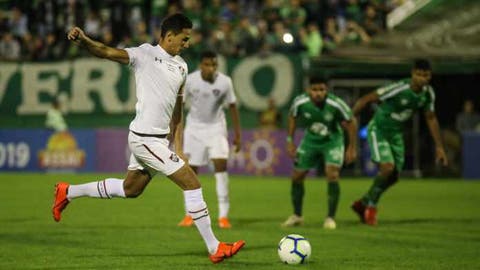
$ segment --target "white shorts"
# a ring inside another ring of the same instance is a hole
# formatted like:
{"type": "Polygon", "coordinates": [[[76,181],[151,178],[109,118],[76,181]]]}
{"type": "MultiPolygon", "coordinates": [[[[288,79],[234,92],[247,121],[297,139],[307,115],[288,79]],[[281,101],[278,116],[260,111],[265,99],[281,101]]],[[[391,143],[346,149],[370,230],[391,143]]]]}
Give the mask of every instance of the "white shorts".
{"type": "Polygon", "coordinates": [[[187,124],[184,131],[184,141],[183,148],[184,152],[189,158],[189,164],[195,166],[202,166],[207,165],[209,160],[214,159],[228,159],[229,153],[229,146],[226,129],[224,127],[214,126],[206,128],[196,128],[187,124]]]}
{"type": "Polygon", "coordinates": [[[180,169],[185,163],[184,161],[168,148],[169,144],[169,140],[160,138],[140,136],[129,131],[128,142],[131,153],[128,170],[147,170],[152,178],[158,171],[168,176],[180,169]]]}

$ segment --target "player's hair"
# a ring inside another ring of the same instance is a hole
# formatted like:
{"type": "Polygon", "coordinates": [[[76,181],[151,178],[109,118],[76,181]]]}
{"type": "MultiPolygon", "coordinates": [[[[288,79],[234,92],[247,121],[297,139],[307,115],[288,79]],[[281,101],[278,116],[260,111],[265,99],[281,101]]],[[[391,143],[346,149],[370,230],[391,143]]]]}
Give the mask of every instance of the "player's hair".
{"type": "Polygon", "coordinates": [[[209,50],[205,51],[204,50],[201,54],[201,58],[200,59],[202,60],[206,58],[216,58],[217,56],[218,55],[214,52],[209,50]]]}
{"type": "Polygon", "coordinates": [[[421,58],[417,59],[415,59],[413,65],[412,69],[427,70],[431,70],[431,66],[429,60],[421,58]]]}
{"type": "Polygon", "coordinates": [[[182,29],[191,29],[193,26],[192,22],[189,18],[184,15],[180,13],[176,13],[167,17],[162,21],[161,28],[161,38],[165,37],[168,31],[172,31],[175,35],[178,34],[184,30],[182,29]]]}
{"type": "Polygon", "coordinates": [[[324,83],[322,84],[327,84],[327,79],[323,77],[315,76],[311,76],[309,79],[309,84],[311,85],[315,84],[319,84],[324,83]]]}

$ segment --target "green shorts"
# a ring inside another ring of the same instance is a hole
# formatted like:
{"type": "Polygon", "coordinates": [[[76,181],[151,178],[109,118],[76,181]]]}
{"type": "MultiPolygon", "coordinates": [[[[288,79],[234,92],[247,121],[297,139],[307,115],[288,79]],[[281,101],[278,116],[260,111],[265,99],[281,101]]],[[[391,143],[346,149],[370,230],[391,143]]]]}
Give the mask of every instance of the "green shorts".
{"type": "Polygon", "coordinates": [[[401,171],[404,165],[404,157],[405,151],[404,147],[403,134],[402,132],[396,132],[388,133],[378,130],[377,126],[372,122],[370,122],[368,128],[368,142],[371,153],[371,159],[376,163],[390,163],[394,164],[397,170],[401,171]]]}
{"type": "Polygon", "coordinates": [[[308,170],[312,168],[317,168],[318,164],[322,157],[326,165],[332,165],[340,167],[343,165],[344,155],[344,147],[343,136],[338,139],[332,140],[320,144],[306,138],[303,138],[300,144],[297,149],[296,156],[294,164],[295,169],[302,170],[308,170]]]}

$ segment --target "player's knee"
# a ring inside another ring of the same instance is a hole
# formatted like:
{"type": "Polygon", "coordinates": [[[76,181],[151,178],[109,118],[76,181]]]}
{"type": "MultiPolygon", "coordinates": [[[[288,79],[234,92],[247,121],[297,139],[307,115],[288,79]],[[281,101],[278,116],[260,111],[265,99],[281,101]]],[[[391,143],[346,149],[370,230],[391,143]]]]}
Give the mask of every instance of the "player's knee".
{"type": "Polygon", "coordinates": [[[385,164],[380,166],[380,172],[379,172],[381,176],[386,177],[391,177],[392,174],[393,176],[394,170],[395,168],[393,164],[385,164]]]}
{"type": "Polygon", "coordinates": [[[135,198],[139,197],[143,192],[143,189],[138,189],[130,187],[124,187],[125,196],[128,198],[135,198]]]}

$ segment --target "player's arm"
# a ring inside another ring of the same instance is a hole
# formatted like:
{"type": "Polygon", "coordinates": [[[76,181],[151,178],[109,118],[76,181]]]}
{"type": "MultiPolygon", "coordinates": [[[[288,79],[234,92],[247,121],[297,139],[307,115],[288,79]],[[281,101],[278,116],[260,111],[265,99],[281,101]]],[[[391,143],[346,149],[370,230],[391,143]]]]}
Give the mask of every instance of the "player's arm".
{"type": "Polygon", "coordinates": [[[436,162],[441,162],[442,165],[446,166],[448,165],[448,161],[441,138],[440,134],[440,130],[438,122],[436,115],[433,111],[426,111],[425,114],[425,118],[431,135],[434,141],[436,150],[435,152],[436,154],[436,162]]]}
{"type": "Polygon", "coordinates": [[[68,40],[74,41],[76,43],[86,48],[91,54],[100,58],[104,58],[124,64],[129,64],[129,56],[126,50],[109,47],[102,43],[91,39],[83,31],[83,30],[78,27],[74,27],[68,32],[67,36],[68,40]]]}
{"type": "Polygon", "coordinates": [[[237,109],[236,103],[231,103],[229,107],[230,108],[230,112],[234,129],[234,138],[233,142],[234,148],[234,152],[239,152],[241,148],[241,133],[240,120],[238,108],[237,109]]]}
{"type": "Polygon", "coordinates": [[[294,115],[289,115],[288,119],[287,136],[287,152],[290,157],[294,158],[296,154],[296,147],[294,143],[294,137],[296,129],[296,117],[292,116],[294,115]]]}
{"type": "Polygon", "coordinates": [[[341,122],[341,124],[342,128],[346,131],[348,138],[348,144],[346,149],[345,162],[347,164],[349,164],[356,160],[357,156],[357,147],[356,145],[357,141],[356,137],[357,131],[357,123],[356,119],[353,117],[348,121],[346,120],[341,122]]]}
{"type": "Polygon", "coordinates": [[[171,123],[171,132],[173,135],[175,151],[180,157],[186,161],[183,155],[183,100],[184,90],[183,85],[178,93],[175,105],[172,116],[171,123]]]}
{"type": "Polygon", "coordinates": [[[355,103],[352,110],[354,115],[357,116],[358,116],[361,111],[369,104],[378,102],[380,99],[379,95],[378,95],[377,91],[373,91],[368,94],[363,96],[355,102],[355,103]]]}

